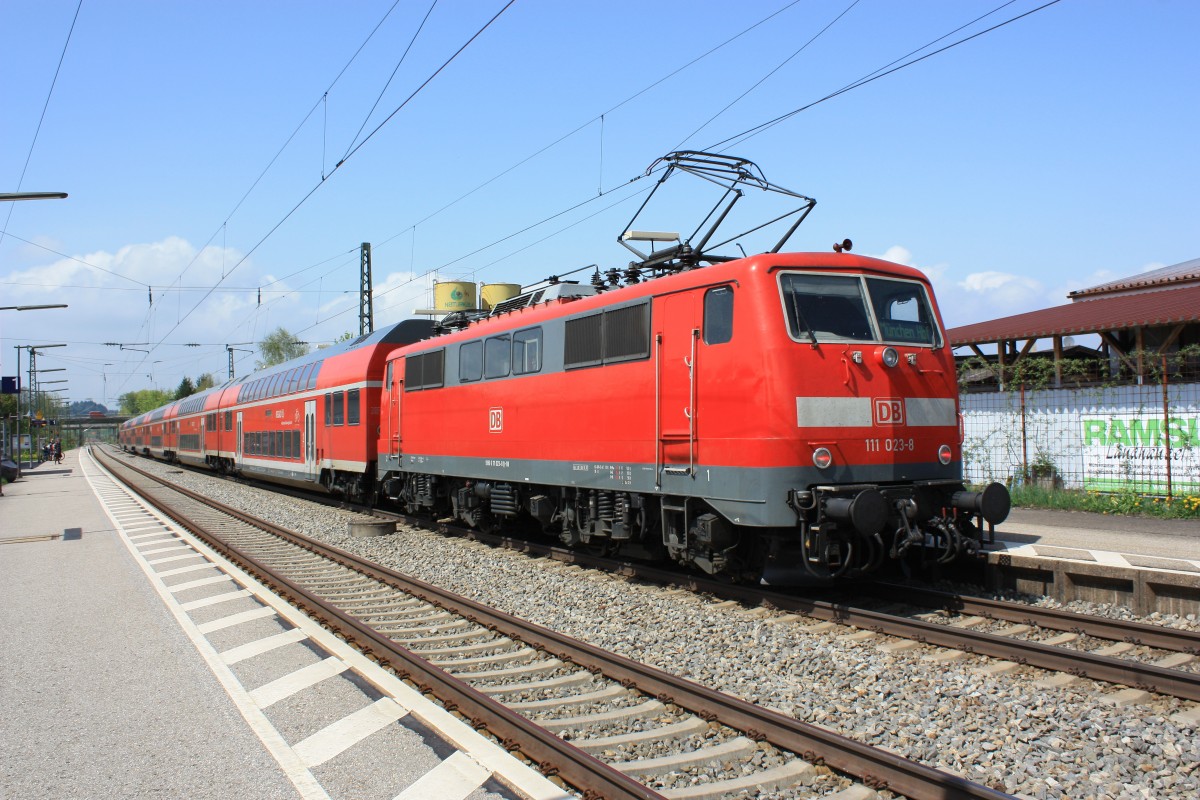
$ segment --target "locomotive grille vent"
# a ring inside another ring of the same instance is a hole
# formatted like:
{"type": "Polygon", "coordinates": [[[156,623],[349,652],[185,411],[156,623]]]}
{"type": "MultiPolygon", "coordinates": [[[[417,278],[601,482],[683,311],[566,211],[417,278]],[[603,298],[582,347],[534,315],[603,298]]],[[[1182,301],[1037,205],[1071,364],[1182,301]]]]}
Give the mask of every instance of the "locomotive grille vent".
{"type": "Polygon", "coordinates": [[[603,355],[602,338],[603,315],[598,313],[587,316],[569,320],[565,324],[565,340],[564,363],[567,368],[597,365],[601,363],[603,355]]]}
{"type": "Polygon", "coordinates": [[[646,358],[649,354],[650,339],[649,334],[650,307],[648,301],[634,305],[606,311],[569,320],[565,323],[565,343],[564,366],[569,369],[646,358]]]}
{"type": "Polygon", "coordinates": [[[635,305],[605,312],[605,361],[629,360],[647,357],[649,353],[649,303],[635,305]]]}

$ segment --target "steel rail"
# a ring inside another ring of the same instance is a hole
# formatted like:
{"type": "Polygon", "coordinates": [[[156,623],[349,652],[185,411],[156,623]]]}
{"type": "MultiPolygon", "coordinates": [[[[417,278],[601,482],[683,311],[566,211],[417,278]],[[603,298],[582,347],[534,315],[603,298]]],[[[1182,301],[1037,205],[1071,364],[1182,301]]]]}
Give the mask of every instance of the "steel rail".
{"type": "MultiPolygon", "coordinates": [[[[248,523],[271,530],[274,535],[416,597],[460,614],[464,618],[542,649],[584,669],[600,672],[628,687],[744,732],[749,736],[859,778],[871,789],[886,790],[917,800],[1013,800],[1013,796],[953,774],[929,767],[887,750],[871,746],[609,652],[390,569],[333,546],[318,542],[230,509],[221,508],[248,523]]],[[[437,694],[443,688],[454,697],[459,711],[469,716],[474,701],[487,708],[488,715],[481,718],[493,732],[515,728],[524,718],[450,676],[426,675],[424,671],[441,672],[424,660],[348,616],[324,607],[315,596],[277,575],[271,588],[302,607],[337,634],[346,635],[349,631],[392,653],[404,666],[382,661],[398,672],[409,669],[428,684],[419,687],[437,694]]],[[[634,785],[642,794],[615,794],[592,785],[602,798],[661,796],[547,732],[542,732],[554,742],[537,740],[553,754],[530,750],[522,741],[519,748],[540,764],[552,764],[560,745],[579,754],[590,769],[591,761],[634,785]]],[[[259,570],[270,572],[236,549],[223,543],[221,548],[233,560],[245,560],[259,570]]],[[[179,487],[171,488],[206,504],[220,507],[219,503],[179,487]]],[[[515,747],[523,730],[505,734],[505,745],[515,747]]],[[[559,776],[575,786],[572,773],[560,767],[559,776]]]]}
{"type": "Polygon", "coordinates": [[[937,590],[879,582],[861,586],[862,590],[873,593],[877,598],[900,602],[913,602],[920,605],[995,619],[1034,625],[1048,629],[1072,632],[1106,639],[1196,655],[1200,655],[1200,631],[1171,628],[1140,622],[1085,615],[1058,609],[1036,607],[1007,601],[961,595],[937,590]]]}
{"type": "MultiPolygon", "coordinates": [[[[254,575],[272,590],[334,633],[373,657],[379,664],[415,684],[422,692],[435,696],[451,712],[456,711],[496,736],[507,749],[521,751],[549,775],[557,775],[592,798],[618,798],[622,800],[657,800],[664,796],[599,760],[454,677],[351,616],[326,604],[323,600],[236,547],[208,532],[166,501],[131,484],[131,488],[153,506],[211,546],[224,557],[254,575]]],[[[192,491],[173,485],[130,464],[119,464],[171,490],[349,568],[370,576],[369,563],[347,552],[301,538],[293,532],[258,519],[192,491]]],[[[407,592],[398,581],[382,581],[407,592]]]]}

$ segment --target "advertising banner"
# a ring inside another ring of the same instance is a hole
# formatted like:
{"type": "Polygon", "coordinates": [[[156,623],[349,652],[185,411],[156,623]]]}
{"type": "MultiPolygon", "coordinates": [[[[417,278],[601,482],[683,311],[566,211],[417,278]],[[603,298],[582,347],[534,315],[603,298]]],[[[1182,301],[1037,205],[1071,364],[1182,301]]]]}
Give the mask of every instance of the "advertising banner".
{"type": "Polygon", "coordinates": [[[1161,413],[1122,412],[1097,416],[1083,416],[1082,421],[1082,446],[1084,462],[1084,489],[1107,491],[1126,489],[1154,493],[1165,493],[1167,488],[1169,453],[1171,486],[1174,492],[1192,492],[1200,490],[1200,416],[1172,417],[1166,427],[1161,413]]]}

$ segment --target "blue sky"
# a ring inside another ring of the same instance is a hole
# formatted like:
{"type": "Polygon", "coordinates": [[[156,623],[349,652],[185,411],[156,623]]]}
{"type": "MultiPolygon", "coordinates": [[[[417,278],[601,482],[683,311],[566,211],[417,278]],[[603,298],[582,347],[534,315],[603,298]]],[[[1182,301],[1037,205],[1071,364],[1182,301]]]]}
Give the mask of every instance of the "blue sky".
{"type": "MultiPolygon", "coordinates": [[[[255,342],[279,325],[315,344],[357,329],[358,245],[372,242],[377,328],[429,305],[431,279],[527,283],[590,264],[622,268],[630,255],[615,242],[652,181],[635,179],[657,158],[677,148],[705,149],[830,94],[993,10],[932,50],[1043,5],[1030,0],[940,0],[743,0],[737,3],[517,0],[441,71],[437,69],[505,7],[506,0],[392,2],[172,2],[84,0],[64,55],[78,0],[0,0],[0,46],[6,54],[0,93],[0,191],[66,191],[69,199],[0,205],[0,305],[70,303],[68,311],[0,312],[0,366],[14,375],[17,345],[64,342],[41,356],[38,366],[67,368],[68,399],[115,403],[122,392],[154,386],[173,390],[184,376],[226,375],[226,345],[255,342]]],[[[931,275],[948,326],[1060,304],[1068,291],[1199,256],[1200,90],[1194,52],[1200,5],[1192,0],[1063,0],[1055,5],[804,111],[765,131],[721,148],[756,162],[769,180],[819,201],[787,249],[822,251],[848,236],[859,252],[908,263],[931,275]]],[[[689,231],[697,224],[694,184],[648,210],[638,227],[689,231]]],[[[739,204],[749,218],[766,218],[778,207],[751,193],[739,204]]],[[[255,355],[238,351],[238,374],[252,370],[255,355]]]]}

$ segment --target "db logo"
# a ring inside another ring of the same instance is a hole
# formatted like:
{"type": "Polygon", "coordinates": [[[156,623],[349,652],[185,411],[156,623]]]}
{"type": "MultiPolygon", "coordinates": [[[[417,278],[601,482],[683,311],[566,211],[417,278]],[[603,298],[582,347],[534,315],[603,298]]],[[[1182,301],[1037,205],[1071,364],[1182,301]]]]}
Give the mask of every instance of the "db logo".
{"type": "Polygon", "coordinates": [[[875,425],[905,425],[903,400],[898,398],[873,398],[873,421],[875,425]]]}
{"type": "Polygon", "coordinates": [[[499,407],[489,408],[489,432],[501,432],[503,429],[503,409],[499,407]]]}

